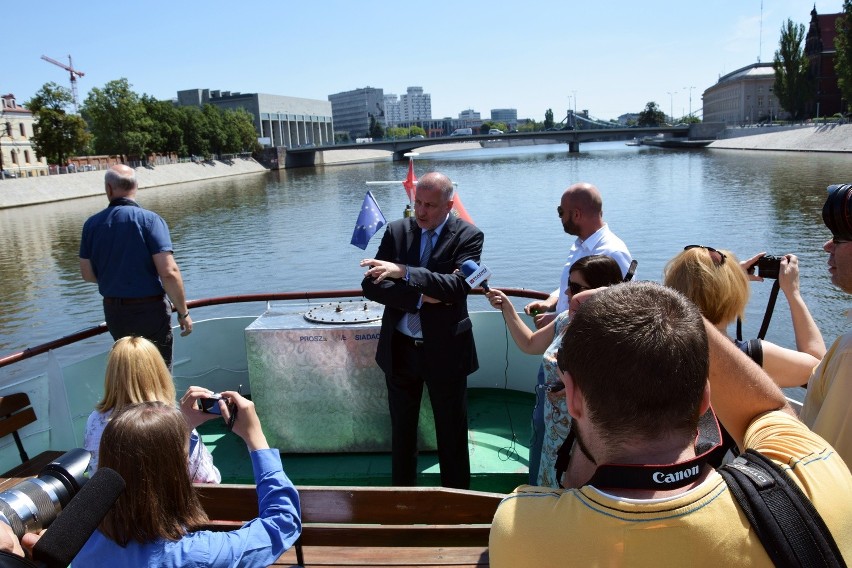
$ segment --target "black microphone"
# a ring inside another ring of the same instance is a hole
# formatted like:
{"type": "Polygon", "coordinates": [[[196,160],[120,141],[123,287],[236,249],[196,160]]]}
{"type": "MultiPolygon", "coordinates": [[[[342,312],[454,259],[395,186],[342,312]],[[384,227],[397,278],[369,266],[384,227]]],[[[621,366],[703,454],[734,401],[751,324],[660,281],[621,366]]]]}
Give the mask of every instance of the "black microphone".
{"type": "Polygon", "coordinates": [[[486,280],[492,275],[490,270],[484,265],[481,266],[472,260],[467,260],[462,263],[460,268],[465,277],[466,281],[471,288],[473,288],[479,285],[487,292],[491,291],[486,280]]]}
{"type": "Polygon", "coordinates": [[[70,501],[33,548],[33,559],[51,568],[56,567],[67,567],[82,548],[126,487],[125,482],[117,472],[108,468],[100,468],[70,501]]]}

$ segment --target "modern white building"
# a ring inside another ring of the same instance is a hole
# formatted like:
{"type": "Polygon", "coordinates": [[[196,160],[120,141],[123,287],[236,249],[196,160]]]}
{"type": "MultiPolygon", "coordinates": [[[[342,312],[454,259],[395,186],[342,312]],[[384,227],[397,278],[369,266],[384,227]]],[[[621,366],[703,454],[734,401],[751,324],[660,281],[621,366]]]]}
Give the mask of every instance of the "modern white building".
{"type": "Polygon", "coordinates": [[[723,122],[727,124],[750,124],[787,117],[787,113],[782,109],[778,100],[773,91],[775,79],[773,63],[754,63],[720,77],[716,84],[705,90],[703,96],[703,122],[723,122]]]}
{"type": "Polygon", "coordinates": [[[13,94],[8,94],[0,96],[0,171],[6,172],[2,176],[31,177],[43,175],[48,175],[48,165],[46,159],[38,156],[32,145],[32,138],[34,131],[34,118],[32,112],[22,106],[18,105],[13,94]]]}
{"type": "Polygon", "coordinates": [[[402,112],[399,97],[395,94],[384,94],[384,125],[387,127],[392,127],[402,123],[402,112]]]}
{"type": "Polygon", "coordinates": [[[460,112],[458,116],[459,120],[470,121],[481,121],[480,113],[471,109],[467,109],[460,112]]]}
{"type": "Polygon", "coordinates": [[[259,139],[264,146],[271,147],[283,146],[293,148],[310,144],[322,145],[334,143],[334,125],[332,117],[332,105],[327,101],[258,93],[244,93],[203,89],[192,89],[177,92],[178,104],[182,106],[201,106],[205,104],[212,104],[223,109],[244,109],[252,115],[259,139]]]}
{"type": "Polygon", "coordinates": [[[401,122],[408,122],[427,121],[432,119],[431,110],[431,95],[423,93],[423,88],[418,86],[411,86],[407,88],[407,93],[400,96],[401,122]]]}

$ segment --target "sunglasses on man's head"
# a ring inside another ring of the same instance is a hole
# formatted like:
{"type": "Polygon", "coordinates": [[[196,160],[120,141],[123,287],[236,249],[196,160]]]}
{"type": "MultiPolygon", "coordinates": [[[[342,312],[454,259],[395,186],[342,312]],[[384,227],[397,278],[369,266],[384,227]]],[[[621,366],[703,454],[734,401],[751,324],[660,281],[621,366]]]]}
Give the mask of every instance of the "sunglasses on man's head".
{"type": "Polygon", "coordinates": [[[726,257],[726,255],[714,248],[702,245],[686,245],[683,250],[685,251],[696,248],[700,248],[706,250],[710,253],[711,258],[716,265],[720,266],[724,264],[726,257]],[[718,255],[718,260],[714,255],[718,255]]]}

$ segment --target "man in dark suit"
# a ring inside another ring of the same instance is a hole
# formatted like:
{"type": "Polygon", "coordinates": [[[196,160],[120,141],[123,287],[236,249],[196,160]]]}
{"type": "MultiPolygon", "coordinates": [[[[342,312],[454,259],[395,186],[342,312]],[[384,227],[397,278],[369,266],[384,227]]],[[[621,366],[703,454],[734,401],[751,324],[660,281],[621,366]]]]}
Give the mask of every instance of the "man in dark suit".
{"type": "Polygon", "coordinates": [[[365,297],[385,305],[376,359],[386,376],[392,428],[392,476],[394,486],[414,486],[417,474],[417,429],[423,385],[428,387],[435,422],[442,486],[469,489],[470,477],[467,432],[467,376],[478,368],[478,364],[466,299],[470,289],[458,269],[466,259],[479,263],[484,236],[477,228],[453,215],[453,184],[447,176],[433,171],[422,177],[418,183],[415,195],[414,217],[397,220],[387,226],[375,259],[363,259],[359,265],[368,267],[362,285],[365,297]]]}

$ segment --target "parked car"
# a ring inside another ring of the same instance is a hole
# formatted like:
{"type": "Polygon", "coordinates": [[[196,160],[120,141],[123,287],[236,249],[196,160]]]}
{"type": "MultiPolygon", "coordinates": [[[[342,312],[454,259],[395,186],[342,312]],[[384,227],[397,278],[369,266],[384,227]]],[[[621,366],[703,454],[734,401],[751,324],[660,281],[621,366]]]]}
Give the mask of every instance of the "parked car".
{"type": "Polygon", "coordinates": [[[16,178],[17,176],[16,174],[10,171],[6,170],[2,170],[1,172],[0,170],[0,179],[11,178],[16,178]]]}
{"type": "Polygon", "coordinates": [[[468,136],[473,134],[472,128],[460,128],[455,130],[450,134],[451,138],[453,136],[468,136]]]}
{"type": "Polygon", "coordinates": [[[494,128],[493,128],[489,130],[488,134],[491,135],[501,135],[505,133],[502,130],[494,128]]]}
{"type": "Polygon", "coordinates": [[[412,139],[423,139],[426,137],[423,135],[418,134],[410,137],[412,139]]]}

